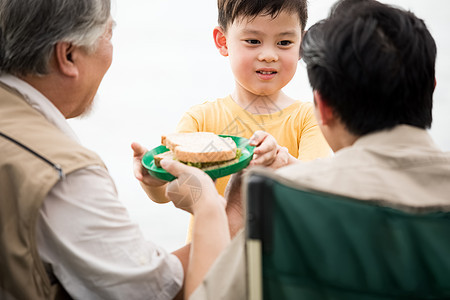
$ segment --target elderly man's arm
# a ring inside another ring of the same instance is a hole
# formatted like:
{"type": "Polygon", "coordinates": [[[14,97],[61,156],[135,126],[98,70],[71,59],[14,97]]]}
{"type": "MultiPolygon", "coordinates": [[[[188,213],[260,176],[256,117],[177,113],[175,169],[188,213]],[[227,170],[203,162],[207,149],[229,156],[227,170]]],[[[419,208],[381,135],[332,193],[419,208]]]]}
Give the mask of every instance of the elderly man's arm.
{"type": "Polygon", "coordinates": [[[166,203],[170,201],[170,200],[166,198],[165,193],[167,184],[166,182],[153,177],[148,173],[142,165],[141,161],[144,155],[147,151],[147,149],[138,143],[134,142],[131,146],[133,150],[133,169],[135,178],[138,180],[142,188],[146,193],[150,199],[157,203],[166,203]]]}

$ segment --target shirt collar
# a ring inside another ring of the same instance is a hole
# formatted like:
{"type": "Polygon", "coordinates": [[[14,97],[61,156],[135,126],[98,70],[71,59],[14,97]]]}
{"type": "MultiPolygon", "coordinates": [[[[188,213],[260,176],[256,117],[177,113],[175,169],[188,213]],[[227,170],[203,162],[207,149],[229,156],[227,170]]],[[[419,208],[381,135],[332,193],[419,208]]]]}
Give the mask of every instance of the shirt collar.
{"type": "Polygon", "coordinates": [[[50,100],[47,99],[43,94],[26,82],[22,80],[17,77],[10,74],[2,74],[0,77],[0,81],[19,92],[24,98],[28,104],[43,115],[48,121],[54,125],[70,138],[78,142],[78,138],[75,133],[69,125],[67,121],[63,115],[50,100]]]}
{"type": "Polygon", "coordinates": [[[415,145],[418,147],[423,146],[438,149],[437,145],[436,145],[427,131],[427,130],[412,126],[408,125],[398,125],[393,128],[372,133],[363,136],[357,139],[353,146],[358,147],[364,147],[368,146],[371,147],[371,145],[376,144],[381,146],[384,145],[387,147],[394,145],[399,146],[404,145],[409,147],[411,145],[415,145]]]}

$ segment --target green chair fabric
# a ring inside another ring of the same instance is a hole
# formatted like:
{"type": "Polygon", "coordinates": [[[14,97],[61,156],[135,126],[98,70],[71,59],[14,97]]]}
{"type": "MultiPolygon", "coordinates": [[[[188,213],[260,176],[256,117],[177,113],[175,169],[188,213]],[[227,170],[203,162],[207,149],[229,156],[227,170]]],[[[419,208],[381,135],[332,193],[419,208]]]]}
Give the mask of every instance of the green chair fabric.
{"type": "Polygon", "coordinates": [[[386,299],[450,299],[450,214],[446,212],[409,213],[404,211],[378,205],[374,203],[294,188],[268,176],[253,174],[249,179],[246,193],[247,203],[247,239],[262,239],[262,273],[263,299],[305,299],[309,300],[324,299],[365,300],[386,299]]]}

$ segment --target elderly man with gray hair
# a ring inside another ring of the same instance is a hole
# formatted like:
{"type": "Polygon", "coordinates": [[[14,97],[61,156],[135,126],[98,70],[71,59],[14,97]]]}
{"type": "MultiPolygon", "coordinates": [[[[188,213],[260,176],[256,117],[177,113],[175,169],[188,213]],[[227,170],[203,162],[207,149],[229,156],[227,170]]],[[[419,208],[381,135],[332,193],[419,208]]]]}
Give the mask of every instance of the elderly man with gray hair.
{"type": "Polygon", "coordinates": [[[113,48],[111,42],[113,22],[110,13],[111,0],[0,0],[0,248],[0,299],[7,299],[170,299],[181,295],[184,273],[182,262],[187,260],[190,247],[185,247],[171,254],[145,239],[136,224],[132,222],[123,204],[119,201],[115,185],[101,159],[93,152],[81,146],[66,120],[81,115],[89,109],[104,75],[111,64],[113,48]]]}

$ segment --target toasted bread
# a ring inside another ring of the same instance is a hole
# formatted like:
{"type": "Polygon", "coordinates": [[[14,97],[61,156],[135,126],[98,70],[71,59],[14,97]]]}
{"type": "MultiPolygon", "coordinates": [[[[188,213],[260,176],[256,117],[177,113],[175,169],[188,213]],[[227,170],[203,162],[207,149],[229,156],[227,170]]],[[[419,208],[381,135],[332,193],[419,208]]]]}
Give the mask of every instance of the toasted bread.
{"type": "Polygon", "coordinates": [[[161,167],[161,165],[160,163],[163,158],[169,158],[173,159],[174,158],[173,153],[172,151],[168,151],[164,152],[154,156],[154,162],[157,167],[161,167]]]}
{"type": "Polygon", "coordinates": [[[221,162],[231,160],[236,158],[236,151],[237,147],[235,142],[230,137],[224,138],[210,132],[196,132],[192,133],[174,133],[162,136],[161,143],[171,150],[173,152],[173,156],[178,160],[183,162],[198,163],[202,163],[221,162]]]}

